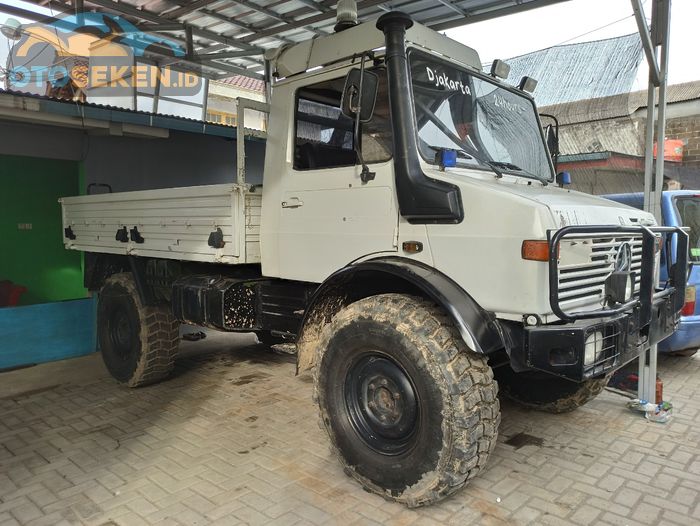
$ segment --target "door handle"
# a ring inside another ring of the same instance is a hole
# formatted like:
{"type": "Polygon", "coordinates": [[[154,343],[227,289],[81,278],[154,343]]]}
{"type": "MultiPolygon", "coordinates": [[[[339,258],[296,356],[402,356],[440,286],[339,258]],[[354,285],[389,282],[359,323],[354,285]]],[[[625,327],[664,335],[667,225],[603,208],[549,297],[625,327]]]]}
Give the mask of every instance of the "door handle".
{"type": "Polygon", "coordinates": [[[289,198],[281,203],[282,208],[297,208],[301,206],[303,206],[303,202],[300,198],[296,197],[289,197],[289,198]]]}

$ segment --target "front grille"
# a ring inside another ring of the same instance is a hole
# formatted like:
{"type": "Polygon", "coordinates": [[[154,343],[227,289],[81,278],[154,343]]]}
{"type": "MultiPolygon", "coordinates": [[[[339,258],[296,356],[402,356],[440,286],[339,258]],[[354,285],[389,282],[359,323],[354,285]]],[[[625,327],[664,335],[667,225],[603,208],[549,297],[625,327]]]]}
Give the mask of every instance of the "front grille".
{"type": "Polygon", "coordinates": [[[639,290],[642,250],[642,235],[621,235],[613,237],[609,235],[572,235],[565,236],[561,241],[559,248],[558,283],[558,299],[563,312],[569,312],[575,310],[592,310],[604,307],[605,294],[604,285],[606,279],[614,269],[616,257],[620,246],[625,242],[629,243],[632,252],[631,271],[635,273],[635,294],[639,290]]]}

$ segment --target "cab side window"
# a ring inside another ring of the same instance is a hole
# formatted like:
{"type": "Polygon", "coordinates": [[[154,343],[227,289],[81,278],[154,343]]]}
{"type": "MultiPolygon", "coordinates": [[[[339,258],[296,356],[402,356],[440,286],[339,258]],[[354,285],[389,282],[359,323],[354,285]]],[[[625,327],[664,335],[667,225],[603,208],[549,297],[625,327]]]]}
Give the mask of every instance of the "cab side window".
{"type": "Polygon", "coordinates": [[[316,169],[355,165],[357,160],[353,142],[353,120],[342,114],[340,107],[344,78],[340,78],[305,87],[298,91],[296,110],[296,131],[294,168],[301,170],[316,169]]]}
{"type": "Polygon", "coordinates": [[[384,67],[372,69],[379,77],[379,82],[376,102],[372,118],[369,122],[361,124],[361,141],[363,157],[366,163],[386,162],[392,158],[393,148],[393,137],[390,118],[390,113],[388,95],[388,88],[386,71],[384,67]]]}
{"type": "MultiPolygon", "coordinates": [[[[348,166],[352,166],[358,163],[353,136],[354,120],[342,114],[340,107],[345,76],[301,88],[297,94],[294,169],[305,170],[348,166]]],[[[372,120],[361,125],[362,152],[366,163],[388,161],[391,157],[391,133],[387,93],[386,74],[382,67],[375,70],[380,76],[380,82],[375,110],[372,120]]]]}

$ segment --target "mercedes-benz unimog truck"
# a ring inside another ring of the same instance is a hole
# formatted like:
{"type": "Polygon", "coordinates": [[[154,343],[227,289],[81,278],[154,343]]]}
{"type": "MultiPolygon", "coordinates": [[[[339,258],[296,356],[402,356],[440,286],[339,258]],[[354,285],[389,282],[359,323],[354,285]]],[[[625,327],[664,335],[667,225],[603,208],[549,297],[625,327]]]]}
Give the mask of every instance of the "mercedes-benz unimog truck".
{"type": "MultiPolygon", "coordinates": [[[[532,96],[525,89],[534,83],[526,78],[516,86],[483,71],[477,52],[414,22],[404,13],[390,12],[374,20],[267,54],[272,79],[263,185],[246,184],[243,156],[239,156],[238,180],[225,184],[62,198],[66,249],[86,251],[85,284],[98,295],[97,342],[109,372],[119,381],[133,388],[167,378],[178,352],[178,327],[182,322],[233,332],[256,332],[262,341],[296,343],[298,372],[311,371],[322,424],[345,471],[367,489],[412,507],[432,503],[452,494],[483,469],[496,444],[500,418],[498,392],[531,407],[553,412],[571,411],[600,393],[609,375],[673,331],[684,301],[688,236],[679,228],[657,227],[651,214],[560,187],[532,96]],[[660,245],[675,236],[680,240],[669,283],[662,291],[654,285],[660,245]]],[[[243,147],[243,130],[239,128],[239,152],[243,147]]]]}

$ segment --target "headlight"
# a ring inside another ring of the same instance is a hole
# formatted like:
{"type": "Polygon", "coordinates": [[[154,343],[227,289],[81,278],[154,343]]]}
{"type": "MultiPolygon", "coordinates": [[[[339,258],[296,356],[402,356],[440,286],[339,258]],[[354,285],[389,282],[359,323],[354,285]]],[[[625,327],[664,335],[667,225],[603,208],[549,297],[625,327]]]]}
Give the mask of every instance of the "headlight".
{"type": "Polygon", "coordinates": [[[595,331],[587,336],[585,340],[584,365],[592,365],[596,360],[596,356],[602,353],[604,336],[601,331],[595,331]]]}
{"type": "Polygon", "coordinates": [[[605,294],[610,304],[623,304],[628,302],[633,298],[635,274],[630,272],[613,272],[606,278],[605,285],[605,294]]]}

